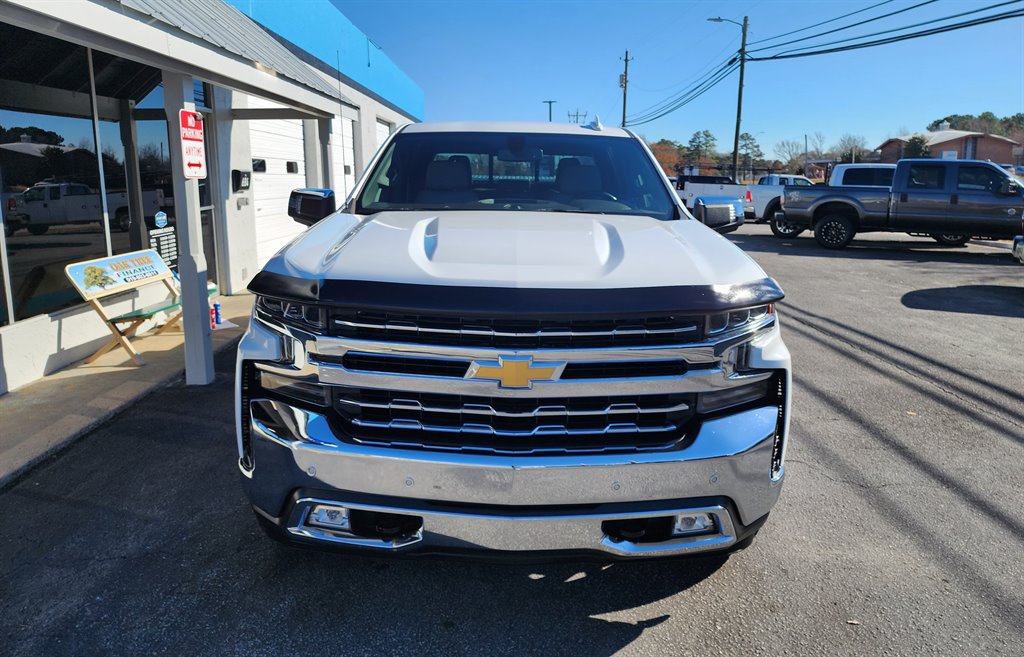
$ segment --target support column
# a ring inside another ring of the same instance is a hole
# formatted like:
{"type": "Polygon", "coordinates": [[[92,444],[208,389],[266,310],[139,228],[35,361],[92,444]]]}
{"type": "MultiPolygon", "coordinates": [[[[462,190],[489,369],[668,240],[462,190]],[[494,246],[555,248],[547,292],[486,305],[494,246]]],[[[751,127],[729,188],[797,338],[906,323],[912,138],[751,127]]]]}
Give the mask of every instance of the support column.
{"type": "Polygon", "coordinates": [[[303,119],[303,135],[306,187],[313,188],[323,188],[322,164],[319,152],[319,141],[317,119],[303,119]]]}
{"type": "Polygon", "coordinates": [[[164,100],[170,136],[169,149],[173,182],[175,215],[179,246],[178,272],[181,280],[183,317],[182,322],[185,338],[186,384],[191,385],[204,385],[213,382],[214,374],[207,288],[207,264],[204,256],[197,180],[184,178],[184,165],[179,132],[179,110],[195,110],[193,80],[191,76],[163,71],[164,100]]]}
{"type": "Polygon", "coordinates": [[[333,166],[332,127],[332,118],[321,118],[317,120],[319,137],[319,149],[321,161],[320,168],[322,187],[335,189],[333,166]]]}
{"type": "Polygon", "coordinates": [[[140,250],[148,247],[148,232],[145,222],[142,195],[141,173],[138,156],[138,140],[137,127],[133,115],[135,102],[125,99],[120,101],[120,135],[124,152],[125,177],[127,190],[130,221],[129,235],[131,251],[140,250]]]}

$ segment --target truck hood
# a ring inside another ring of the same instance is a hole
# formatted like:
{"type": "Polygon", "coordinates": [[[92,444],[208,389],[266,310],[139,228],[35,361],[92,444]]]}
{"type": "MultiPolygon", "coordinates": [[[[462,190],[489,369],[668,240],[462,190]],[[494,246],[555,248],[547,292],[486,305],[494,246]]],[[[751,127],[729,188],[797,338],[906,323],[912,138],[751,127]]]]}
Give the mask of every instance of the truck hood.
{"type": "Polygon", "coordinates": [[[367,217],[339,214],[324,220],[295,239],[271,259],[264,271],[309,280],[342,280],[481,287],[576,289],[628,288],[692,285],[734,285],[764,280],[765,273],[748,255],[702,224],[694,220],[662,221],[647,217],[615,215],[508,211],[471,211],[383,212],[367,217]]]}

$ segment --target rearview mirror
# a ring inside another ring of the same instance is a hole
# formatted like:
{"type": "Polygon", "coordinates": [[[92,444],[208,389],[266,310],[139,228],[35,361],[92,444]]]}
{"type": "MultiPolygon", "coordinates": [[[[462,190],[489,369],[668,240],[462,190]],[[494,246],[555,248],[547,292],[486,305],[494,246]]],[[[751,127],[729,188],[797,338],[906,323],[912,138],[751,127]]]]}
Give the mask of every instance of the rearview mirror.
{"type": "Polygon", "coordinates": [[[310,226],[336,211],[336,204],[334,192],[329,189],[321,189],[305,188],[293,190],[290,195],[288,205],[288,215],[297,222],[306,226],[310,226]]]}

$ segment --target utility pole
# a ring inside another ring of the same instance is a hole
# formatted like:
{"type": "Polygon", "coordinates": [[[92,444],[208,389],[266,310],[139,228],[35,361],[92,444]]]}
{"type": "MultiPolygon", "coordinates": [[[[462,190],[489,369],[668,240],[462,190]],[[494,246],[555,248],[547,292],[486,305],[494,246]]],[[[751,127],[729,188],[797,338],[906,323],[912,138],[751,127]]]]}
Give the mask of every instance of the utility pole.
{"type": "Polygon", "coordinates": [[[557,102],[556,100],[545,100],[541,102],[548,104],[549,122],[552,122],[552,108],[553,104],[557,102]]]}
{"type": "Polygon", "coordinates": [[[808,140],[806,132],[804,136],[805,140],[804,166],[803,175],[810,177],[807,170],[808,164],[808,140]]]}
{"type": "MultiPolygon", "coordinates": [[[[567,112],[567,116],[570,122],[577,124],[581,123],[580,122],[580,117],[581,113],[578,109],[574,112],[567,112]]],[[[583,111],[582,116],[584,123],[588,113],[583,111]]]]}
{"type": "Polygon", "coordinates": [[[631,60],[627,49],[625,52],[624,63],[624,71],[620,78],[620,86],[623,90],[622,115],[621,127],[626,127],[627,96],[628,86],[628,65],[631,60]]]}
{"type": "Polygon", "coordinates": [[[739,141],[741,126],[742,102],[744,80],[748,23],[748,17],[744,15],[742,26],[742,35],[740,52],[739,56],[740,60],[736,126],[734,140],[733,167],[734,176],[736,176],[736,183],[740,182],[738,169],[739,159],[739,141]]]}
{"type": "Polygon", "coordinates": [[[732,20],[720,17],[712,18],[708,18],[707,21],[717,23],[728,22],[732,23],[742,28],[742,34],[741,47],[739,53],[739,81],[737,107],[736,125],[734,141],[733,162],[733,173],[738,183],[739,169],[738,171],[739,159],[739,141],[741,126],[742,102],[746,54],[746,47],[748,27],[748,17],[744,16],[742,24],[732,20]]]}

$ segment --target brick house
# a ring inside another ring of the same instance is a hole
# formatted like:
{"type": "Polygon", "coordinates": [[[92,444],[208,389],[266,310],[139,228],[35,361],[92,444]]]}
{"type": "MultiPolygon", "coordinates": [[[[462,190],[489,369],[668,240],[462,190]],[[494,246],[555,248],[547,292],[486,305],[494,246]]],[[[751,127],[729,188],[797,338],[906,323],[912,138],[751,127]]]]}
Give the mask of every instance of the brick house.
{"type": "MultiPolygon", "coordinates": [[[[946,152],[956,152],[956,159],[967,159],[988,160],[1000,164],[1017,164],[1020,160],[1020,155],[1015,156],[1013,152],[1015,147],[1019,148],[1021,144],[1006,137],[982,132],[946,129],[933,132],[921,133],[927,140],[930,157],[941,158],[946,152]]],[[[880,163],[894,163],[903,157],[905,145],[915,134],[888,139],[878,147],[881,154],[880,163]]]]}

